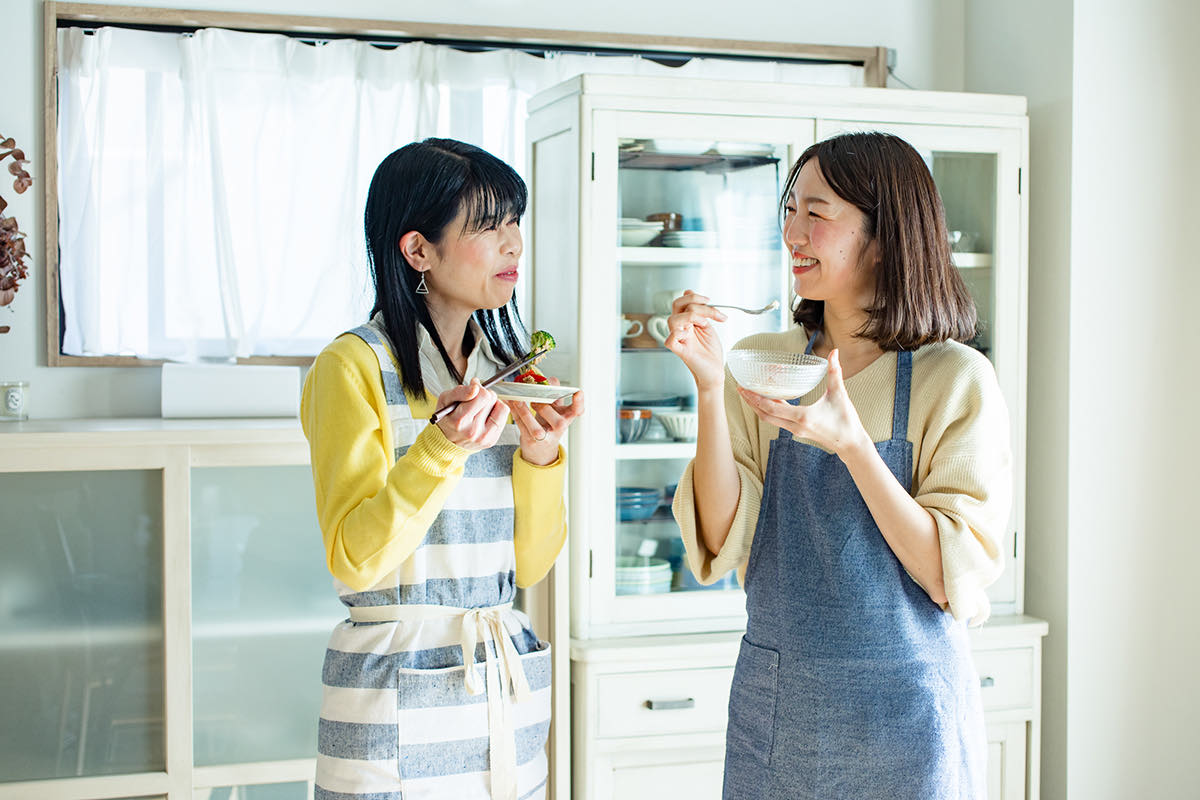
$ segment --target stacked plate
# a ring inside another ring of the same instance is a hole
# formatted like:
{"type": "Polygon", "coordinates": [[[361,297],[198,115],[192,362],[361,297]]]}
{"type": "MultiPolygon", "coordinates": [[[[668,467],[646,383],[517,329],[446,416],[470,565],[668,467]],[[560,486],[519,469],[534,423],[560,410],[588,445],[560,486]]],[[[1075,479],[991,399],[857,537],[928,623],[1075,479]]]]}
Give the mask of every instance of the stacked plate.
{"type": "Polygon", "coordinates": [[[622,247],[636,247],[645,246],[662,232],[663,227],[661,221],[646,221],[634,218],[621,218],[619,226],[619,240],[622,247]]]}
{"type": "Polygon", "coordinates": [[[664,559],[635,556],[622,556],[616,558],[615,579],[615,591],[616,595],[663,593],[670,592],[673,575],[669,561],[664,559]]]}
{"type": "Polygon", "coordinates": [[[718,240],[716,231],[694,230],[665,231],[662,236],[662,242],[664,246],[673,247],[691,247],[696,248],[717,246],[718,240]]]}

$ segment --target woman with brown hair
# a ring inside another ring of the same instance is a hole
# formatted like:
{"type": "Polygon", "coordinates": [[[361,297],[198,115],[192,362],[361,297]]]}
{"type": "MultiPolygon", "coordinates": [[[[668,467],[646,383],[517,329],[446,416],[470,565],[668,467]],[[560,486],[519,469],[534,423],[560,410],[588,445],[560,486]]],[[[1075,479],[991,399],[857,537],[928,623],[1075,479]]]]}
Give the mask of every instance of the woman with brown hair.
{"type": "Polygon", "coordinates": [[[716,326],[725,316],[694,292],[675,300],[667,346],[685,362],[697,383],[699,426],[696,455],[679,484],[674,502],[692,571],[706,584],[737,568],[746,587],[748,619],[730,697],[724,784],[725,798],[873,798],[935,800],[985,797],[986,746],[978,680],[969,649],[966,622],[981,623],[990,613],[985,589],[1004,569],[1000,546],[1009,512],[1012,479],[1007,412],[991,363],[966,344],[976,334],[975,306],[951,260],[941,200],[921,156],[902,139],[878,132],[837,136],[809,147],[791,170],[781,201],[784,241],[790,250],[798,328],[741,340],[735,348],[815,353],[828,359],[828,375],[810,394],[792,401],[772,400],[741,388],[726,374],[716,326]]]}

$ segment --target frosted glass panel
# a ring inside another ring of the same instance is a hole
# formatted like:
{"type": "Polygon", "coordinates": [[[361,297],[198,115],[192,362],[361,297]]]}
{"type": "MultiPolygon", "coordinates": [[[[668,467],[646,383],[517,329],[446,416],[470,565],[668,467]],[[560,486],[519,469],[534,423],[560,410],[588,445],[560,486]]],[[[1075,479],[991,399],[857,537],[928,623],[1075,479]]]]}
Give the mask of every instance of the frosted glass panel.
{"type": "Polygon", "coordinates": [[[5,509],[0,548],[0,716],[0,781],[8,781],[163,770],[162,539],[162,482],[160,470],[22,473],[0,475],[0,508],[5,509]]]}
{"type": "Polygon", "coordinates": [[[194,790],[193,800],[306,800],[309,796],[307,782],[295,782],[291,783],[220,787],[194,790]]]}
{"type": "Polygon", "coordinates": [[[994,359],[994,322],[996,318],[994,279],[998,156],[994,153],[975,153],[936,150],[925,153],[944,203],[946,219],[954,259],[976,303],[979,320],[979,333],[971,344],[990,358],[994,359]]]}
{"type": "MultiPolygon", "coordinates": [[[[279,467],[196,468],[191,475],[194,708],[194,756],[197,766],[315,757],[323,655],[331,628],[345,616],[328,572],[315,509],[311,472],[307,466],[279,467]]],[[[252,787],[255,792],[278,787],[252,787]]]]}

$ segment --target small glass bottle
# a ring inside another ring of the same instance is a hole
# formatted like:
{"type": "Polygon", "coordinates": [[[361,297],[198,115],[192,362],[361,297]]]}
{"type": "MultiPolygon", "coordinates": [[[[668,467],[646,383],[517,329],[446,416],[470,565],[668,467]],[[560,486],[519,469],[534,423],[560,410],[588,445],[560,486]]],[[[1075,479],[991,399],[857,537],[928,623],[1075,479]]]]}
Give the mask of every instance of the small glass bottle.
{"type": "Polygon", "coordinates": [[[28,381],[0,381],[0,421],[19,421],[28,419],[28,381]]]}

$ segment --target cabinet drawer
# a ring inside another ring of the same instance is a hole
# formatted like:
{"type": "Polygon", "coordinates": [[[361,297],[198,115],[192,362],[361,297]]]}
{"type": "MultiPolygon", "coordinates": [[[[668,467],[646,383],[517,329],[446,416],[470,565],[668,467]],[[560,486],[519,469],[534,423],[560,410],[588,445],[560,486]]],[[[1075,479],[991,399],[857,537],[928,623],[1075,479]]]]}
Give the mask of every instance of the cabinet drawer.
{"type": "Polygon", "coordinates": [[[974,651],[974,658],[980,676],[982,701],[985,711],[1031,707],[1033,702],[1034,676],[1033,672],[1034,656],[1032,647],[974,651]]]}
{"type": "Polygon", "coordinates": [[[624,737],[686,732],[725,731],[733,667],[703,669],[635,672],[601,676],[597,681],[597,735],[601,737],[624,737]]]}

